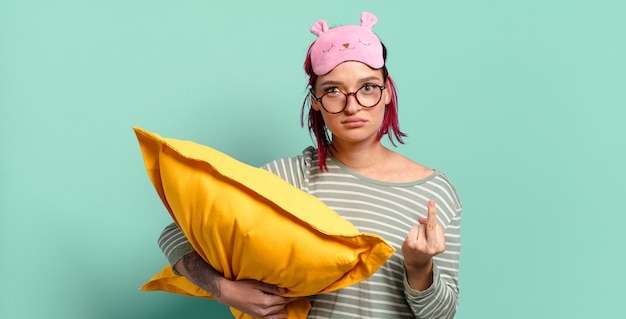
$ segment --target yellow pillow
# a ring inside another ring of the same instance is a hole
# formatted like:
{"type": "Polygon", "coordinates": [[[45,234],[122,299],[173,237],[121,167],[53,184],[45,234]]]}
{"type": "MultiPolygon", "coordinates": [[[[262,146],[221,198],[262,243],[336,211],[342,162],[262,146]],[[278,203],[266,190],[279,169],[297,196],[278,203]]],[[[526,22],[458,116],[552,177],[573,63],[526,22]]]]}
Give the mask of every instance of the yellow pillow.
{"type": "MultiPolygon", "coordinates": [[[[163,138],[157,134],[133,127],[140,145],[148,175],[167,210],[201,257],[230,280],[253,279],[289,289],[285,296],[302,297],[333,291],[354,284],[371,276],[396,250],[378,236],[360,232],[350,223],[313,196],[293,186],[270,172],[242,163],[212,148],[189,141],[163,138]]],[[[190,296],[214,298],[209,294],[181,276],[176,276],[168,265],[140,289],[145,290],[161,290],[190,296]]],[[[305,319],[310,307],[307,298],[301,298],[288,306],[289,318],[305,319]]],[[[234,309],[231,309],[235,318],[252,318],[234,309]]]]}

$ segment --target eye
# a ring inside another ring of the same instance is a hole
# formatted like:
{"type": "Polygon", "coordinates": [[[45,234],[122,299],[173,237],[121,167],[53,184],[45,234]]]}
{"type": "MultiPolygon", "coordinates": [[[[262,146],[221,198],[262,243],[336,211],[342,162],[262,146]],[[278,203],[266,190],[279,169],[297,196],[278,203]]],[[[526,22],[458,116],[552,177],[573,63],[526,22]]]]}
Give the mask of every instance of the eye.
{"type": "Polygon", "coordinates": [[[378,86],[374,84],[365,84],[365,85],[361,87],[361,91],[363,91],[365,93],[370,93],[375,90],[376,86],[377,88],[378,86]]]}
{"type": "Polygon", "coordinates": [[[326,87],[328,88],[324,88],[324,94],[332,95],[335,94],[340,93],[340,90],[336,87],[326,87]]]}

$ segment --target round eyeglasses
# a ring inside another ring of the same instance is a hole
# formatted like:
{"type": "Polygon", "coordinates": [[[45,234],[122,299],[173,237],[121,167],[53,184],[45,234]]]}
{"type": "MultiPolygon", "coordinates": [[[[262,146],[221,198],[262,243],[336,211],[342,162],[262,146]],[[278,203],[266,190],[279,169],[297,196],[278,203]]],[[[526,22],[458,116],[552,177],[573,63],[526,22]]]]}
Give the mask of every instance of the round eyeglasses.
{"type": "Polygon", "coordinates": [[[382,91],[386,88],[383,86],[372,84],[366,84],[354,92],[345,93],[335,87],[324,93],[321,97],[316,97],[311,89],[311,95],[316,102],[319,102],[326,112],[333,114],[341,113],[346,107],[348,103],[348,96],[353,95],[358,104],[365,108],[370,108],[378,104],[382,97],[382,91]]]}

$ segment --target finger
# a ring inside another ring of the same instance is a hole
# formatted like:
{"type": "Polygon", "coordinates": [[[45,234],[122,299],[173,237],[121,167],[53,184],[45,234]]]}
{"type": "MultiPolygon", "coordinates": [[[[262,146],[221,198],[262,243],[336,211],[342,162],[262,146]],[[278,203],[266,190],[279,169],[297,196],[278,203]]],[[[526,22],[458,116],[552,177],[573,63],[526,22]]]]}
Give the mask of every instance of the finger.
{"type": "Polygon", "coordinates": [[[288,289],[284,288],[281,288],[277,286],[263,283],[260,283],[261,285],[258,289],[264,293],[268,294],[277,295],[281,295],[286,293],[288,289]]]}
{"type": "Polygon", "coordinates": [[[280,304],[286,305],[298,299],[298,297],[281,297],[283,298],[283,302],[280,304]]]}
{"type": "Polygon", "coordinates": [[[435,231],[438,224],[437,222],[436,211],[436,206],[434,201],[433,200],[429,200],[428,205],[428,218],[426,226],[427,226],[427,235],[430,235],[435,231]]]}
{"type": "Polygon", "coordinates": [[[429,220],[432,220],[433,215],[435,216],[435,220],[436,220],[436,216],[435,203],[433,200],[429,200],[427,204],[427,217],[421,217],[418,219],[418,223],[422,225],[427,225],[429,220]]]}
{"type": "Polygon", "coordinates": [[[427,232],[426,227],[422,226],[418,226],[417,229],[418,235],[417,233],[418,245],[420,241],[424,241],[427,240],[427,232]]]}
{"type": "Polygon", "coordinates": [[[277,312],[283,309],[289,304],[294,301],[298,299],[298,297],[284,297],[276,295],[267,294],[266,296],[267,298],[265,302],[266,302],[267,307],[273,309],[272,312],[277,312]]]}
{"type": "Polygon", "coordinates": [[[262,318],[272,319],[275,319],[288,318],[288,314],[286,308],[288,304],[296,300],[305,297],[293,297],[289,298],[281,298],[284,300],[281,303],[268,307],[269,312],[267,316],[262,318]]]}
{"type": "Polygon", "coordinates": [[[285,309],[286,305],[275,305],[267,308],[267,316],[273,315],[276,316],[276,315],[279,316],[286,314],[288,314],[287,313],[285,309]]]}
{"type": "Polygon", "coordinates": [[[417,227],[412,227],[409,231],[408,235],[407,236],[408,239],[417,239],[418,237],[418,227],[416,226],[417,227]]]}
{"type": "Polygon", "coordinates": [[[269,314],[260,318],[264,319],[286,319],[288,318],[288,314],[285,312],[279,312],[281,313],[277,313],[269,314]]]}
{"type": "Polygon", "coordinates": [[[280,313],[267,316],[263,317],[263,319],[286,319],[288,318],[288,314],[284,312],[282,313],[280,313]]]}

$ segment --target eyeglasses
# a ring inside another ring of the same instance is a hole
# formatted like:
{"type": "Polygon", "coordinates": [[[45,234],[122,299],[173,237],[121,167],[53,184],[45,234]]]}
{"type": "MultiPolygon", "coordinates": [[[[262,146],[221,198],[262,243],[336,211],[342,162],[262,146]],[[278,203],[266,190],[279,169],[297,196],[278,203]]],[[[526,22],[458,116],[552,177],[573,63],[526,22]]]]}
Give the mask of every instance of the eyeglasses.
{"type": "Polygon", "coordinates": [[[319,102],[326,112],[333,114],[341,113],[346,108],[348,101],[348,96],[353,95],[358,104],[365,108],[370,108],[378,104],[382,97],[382,91],[386,88],[383,86],[372,84],[366,84],[354,92],[345,93],[335,87],[317,98],[311,89],[311,95],[316,102],[319,102]]]}

